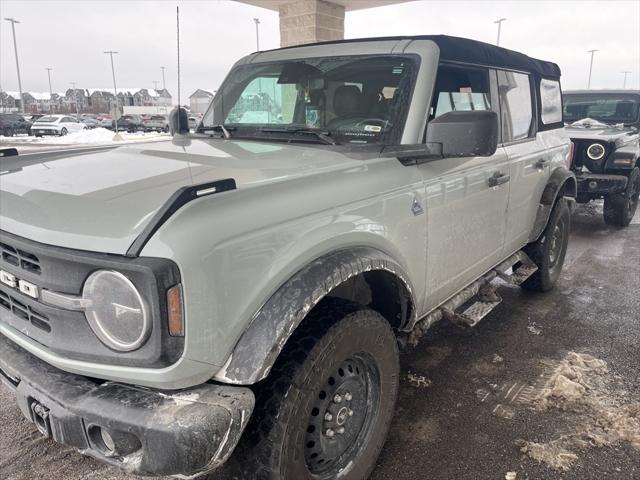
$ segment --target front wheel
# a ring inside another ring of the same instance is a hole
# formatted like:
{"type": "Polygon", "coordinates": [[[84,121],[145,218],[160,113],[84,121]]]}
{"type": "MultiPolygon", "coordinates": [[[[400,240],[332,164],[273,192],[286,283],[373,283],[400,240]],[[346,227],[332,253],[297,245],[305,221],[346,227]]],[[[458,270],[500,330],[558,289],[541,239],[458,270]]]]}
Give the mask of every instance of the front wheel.
{"type": "Polygon", "coordinates": [[[369,478],[385,440],[394,411],[398,388],[399,366],[397,341],[389,323],[377,312],[344,301],[329,300],[316,309],[289,341],[269,377],[259,388],[256,395],[256,409],[237,452],[242,477],[247,479],[316,480],[342,479],[351,480],[369,478]]]}
{"type": "Polygon", "coordinates": [[[628,178],[627,186],[624,192],[614,195],[605,198],[604,205],[604,219],[606,224],[617,227],[625,227],[630,224],[637,210],[640,196],[640,170],[637,166],[631,173],[628,178]]]}
{"type": "Polygon", "coordinates": [[[66,136],[68,132],[66,128],[63,127],[60,132],[60,136],[66,136]]]}
{"type": "Polygon", "coordinates": [[[559,277],[564,263],[569,239],[571,214],[567,199],[560,198],[552,210],[547,226],[538,240],[526,246],[524,250],[539,269],[520,285],[523,289],[532,291],[545,292],[553,288],[559,277]]]}
{"type": "Polygon", "coordinates": [[[10,127],[6,127],[3,131],[3,136],[8,137],[12,137],[14,136],[14,132],[12,128],[10,127]]]}

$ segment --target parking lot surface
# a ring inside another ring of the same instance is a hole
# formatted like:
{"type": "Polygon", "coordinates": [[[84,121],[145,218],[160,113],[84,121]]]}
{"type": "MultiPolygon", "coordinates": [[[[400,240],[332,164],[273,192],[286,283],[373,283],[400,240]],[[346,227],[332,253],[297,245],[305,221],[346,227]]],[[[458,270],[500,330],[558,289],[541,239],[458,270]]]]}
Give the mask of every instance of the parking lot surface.
{"type": "MultiPolygon", "coordinates": [[[[603,223],[600,205],[581,206],[573,219],[573,231],[562,279],[556,289],[547,294],[531,294],[506,285],[499,290],[505,301],[473,330],[464,330],[445,323],[435,326],[415,349],[408,350],[402,357],[402,380],[396,416],[373,480],[583,479],[640,479],[640,211],[630,227],[615,231],[603,223]]],[[[40,437],[35,427],[23,419],[7,389],[0,387],[0,478],[10,480],[63,479],[121,480],[134,478],[40,437]]],[[[211,475],[211,480],[233,478],[231,469],[211,475]]]]}

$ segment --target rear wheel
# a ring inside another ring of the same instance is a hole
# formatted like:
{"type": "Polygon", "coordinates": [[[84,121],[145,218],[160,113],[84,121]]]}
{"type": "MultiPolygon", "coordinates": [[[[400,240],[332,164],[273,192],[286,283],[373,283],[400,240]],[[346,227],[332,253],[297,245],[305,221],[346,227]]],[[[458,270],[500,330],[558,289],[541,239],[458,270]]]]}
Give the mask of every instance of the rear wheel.
{"type": "Polygon", "coordinates": [[[12,137],[14,136],[14,132],[12,127],[5,127],[3,130],[3,135],[6,137],[12,137]]]}
{"type": "Polygon", "coordinates": [[[526,246],[524,250],[539,269],[520,285],[523,289],[532,291],[545,292],[551,290],[559,278],[565,259],[569,238],[571,215],[569,205],[566,199],[562,198],[557,201],[552,211],[547,225],[541,237],[536,241],[526,246]]]}
{"type": "Polygon", "coordinates": [[[236,453],[242,476],[247,479],[316,480],[342,479],[352,480],[368,478],[383,446],[393,414],[398,387],[399,365],[396,338],[388,322],[377,312],[344,301],[328,300],[312,312],[312,316],[291,338],[269,377],[256,392],[256,410],[236,453]]]}
{"type": "Polygon", "coordinates": [[[604,221],[609,225],[617,227],[625,227],[629,225],[633,218],[637,210],[640,196],[640,169],[637,167],[629,174],[627,186],[624,192],[614,195],[605,198],[604,205],[604,221]]]}

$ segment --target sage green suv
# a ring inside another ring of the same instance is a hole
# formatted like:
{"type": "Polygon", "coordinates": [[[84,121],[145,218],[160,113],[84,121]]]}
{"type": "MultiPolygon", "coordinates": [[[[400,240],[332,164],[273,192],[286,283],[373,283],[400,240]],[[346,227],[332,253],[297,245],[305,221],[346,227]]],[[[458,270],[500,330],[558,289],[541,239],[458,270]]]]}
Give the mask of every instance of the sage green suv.
{"type": "Polygon", "coordinates": [[[279,479],[363,479],[372,472],[392,419],[400,375],[398,349],[416,341],[441,318],[471,328],[501,301],[493,280],[497,277],[531,290],[548,291],[559,278],[565,255],[576,181],[570,170],[570,144],[563,127],[559,68],[554,64],[471,40],[440,35],[339,41],[254,53],[239,60],[218,90],[195,133],[189,133],[184,110],[172,115],[172,140],[29,155],[3,149],[0,159],[0,377],[15,394],[20,408],[44,435],[132,473],[193,476],[214,470],[234,455],[238,477],[279,479]]]}

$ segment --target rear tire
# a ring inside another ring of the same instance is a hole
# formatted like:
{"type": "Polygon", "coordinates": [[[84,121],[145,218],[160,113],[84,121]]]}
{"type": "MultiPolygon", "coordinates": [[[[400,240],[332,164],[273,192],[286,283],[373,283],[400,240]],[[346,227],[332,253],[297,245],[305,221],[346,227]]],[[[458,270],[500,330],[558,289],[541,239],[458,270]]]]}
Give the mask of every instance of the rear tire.
{"type": "Polygon", "coordinates": [[[3,136],[8,137],[12,137],[14,136],[14,132],[12,128],[10,127],[6,127],[3,131],[3,136]]]}
{"type": "Polygon", "coordinates": [[[557,202],[552,211],[547,225],[543,233],[538,240],[526,246],[524,250],[538,267],[537,271],[521,284],[522,288],[529,291],[546,292],[552,289],[559,278],[566,255],[570,230],[571,214],[567,199],[561,198],[557,202]]]}
{"type": "Polygon", "coordinates": [[[605,223],[611,226],[622,228],[628,226],[632,220],[637,210],[640,196],[640,169],[636,166],[629,176],[627,186],[624,192],[606,197],[604,201],[604,217],[605,223]]]}
{"type": "Polygon", "coordinates": [[[370,475],[385,441],[394,411],[398,388],[399,360],[396,338],[388,322],[377,312],[343,300],[327,299],[313,311],[288,342],[268,378],[257,386],[255,411],[235,454],[238,472],[244,479],[277,480],[326,480],[338,478],[345,480],[363,480],[370,475]]]}

